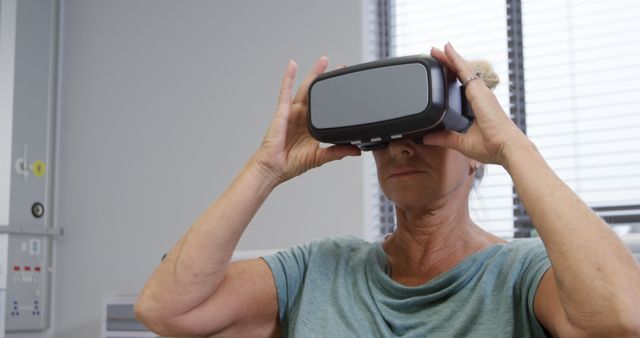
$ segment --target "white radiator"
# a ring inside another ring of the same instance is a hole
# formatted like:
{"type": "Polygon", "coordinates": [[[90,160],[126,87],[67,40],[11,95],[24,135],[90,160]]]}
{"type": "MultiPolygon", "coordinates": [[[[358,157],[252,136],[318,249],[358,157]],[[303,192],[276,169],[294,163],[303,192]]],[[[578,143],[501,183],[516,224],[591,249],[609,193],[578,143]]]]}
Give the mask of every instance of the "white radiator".
{"type": "Polygon", "coordinates": [[[132,338],[151,337],[155,338],[159,337],[148,329],[142,324],[135,319],[134,312],[134,304],[137,296],[103,296],[103,313],[101,327],[101,338],[132,338]]]}

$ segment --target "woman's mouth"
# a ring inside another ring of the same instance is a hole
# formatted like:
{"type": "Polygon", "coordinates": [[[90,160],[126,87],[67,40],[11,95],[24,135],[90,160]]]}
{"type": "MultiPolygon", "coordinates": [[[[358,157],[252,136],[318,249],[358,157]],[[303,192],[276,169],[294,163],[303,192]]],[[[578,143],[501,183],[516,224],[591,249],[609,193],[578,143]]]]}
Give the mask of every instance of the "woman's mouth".
{"type": "Polygon", "coordinates": [[[421,174],[425,172],[418,170],[414,168],[399,168],[392,171],[392,172],[387,178],[403,177],[417,174],[421,174]]]}

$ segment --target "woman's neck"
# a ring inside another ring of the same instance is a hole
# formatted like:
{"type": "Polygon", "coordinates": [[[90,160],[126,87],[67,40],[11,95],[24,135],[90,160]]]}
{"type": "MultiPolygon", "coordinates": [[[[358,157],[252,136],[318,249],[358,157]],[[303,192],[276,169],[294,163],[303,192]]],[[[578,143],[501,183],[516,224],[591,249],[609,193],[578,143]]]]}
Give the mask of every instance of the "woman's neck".
{"type": "Polygon", "coordinates": [[[420,285],[447,271],[468,256],[485,249],[491,245],[505,241],[481,229],[470,219],[467,203],[456,203],[451,201],[461,201],[461,199],[452,199],[447,203],[443,203],[440,207],[432,209],[418,208],[419,212],[414,212],[397,206],[397,227],[395,232],[385,239],[383,245],[391,270],[391,277],[399,283],[411,286],[420,285]]]}

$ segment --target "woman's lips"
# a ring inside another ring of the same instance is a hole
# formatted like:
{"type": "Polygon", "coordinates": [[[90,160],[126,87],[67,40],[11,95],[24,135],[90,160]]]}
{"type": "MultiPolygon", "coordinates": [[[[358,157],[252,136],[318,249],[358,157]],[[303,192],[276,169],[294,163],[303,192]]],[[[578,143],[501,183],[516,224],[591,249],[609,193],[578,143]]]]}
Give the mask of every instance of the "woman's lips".
{"type": "Polygon", "coordinates": [[[387,177],[389,178],[407,176],[424,173],[424,172],[414,168],[399,168],[394,170],[393,170],[391,174],[387,177]]]}

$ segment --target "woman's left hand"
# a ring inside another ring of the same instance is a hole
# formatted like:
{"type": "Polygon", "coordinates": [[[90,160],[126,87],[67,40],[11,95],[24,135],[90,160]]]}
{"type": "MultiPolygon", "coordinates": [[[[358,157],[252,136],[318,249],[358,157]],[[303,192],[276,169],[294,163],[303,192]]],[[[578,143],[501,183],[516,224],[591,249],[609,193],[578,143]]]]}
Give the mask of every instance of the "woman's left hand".
{"type": "MultiPolygon", "coordinates": [[[[446,130],[439,132],[426,134],[423,140],[423,144],[443,146],[454,149],[468,157],[484,163],[491,163],[506,166],[509,154],[521,147],[531,143],[528,139],[517,127],[500,106],[493,92],[486,85],[482,79],[469,81],[465,86],[465,94],[475,114],[475,120],[470,129],[464,134],[446,130]]],[[[456,52],[451,44],[447,43],[443,51],[436,48],[431,49],[431,55],[447,67],[454,71],[460,81],[467,79],[475,74],[474,66],[466,61],[456,52]]]]}

